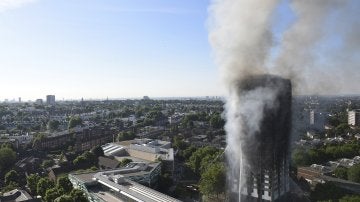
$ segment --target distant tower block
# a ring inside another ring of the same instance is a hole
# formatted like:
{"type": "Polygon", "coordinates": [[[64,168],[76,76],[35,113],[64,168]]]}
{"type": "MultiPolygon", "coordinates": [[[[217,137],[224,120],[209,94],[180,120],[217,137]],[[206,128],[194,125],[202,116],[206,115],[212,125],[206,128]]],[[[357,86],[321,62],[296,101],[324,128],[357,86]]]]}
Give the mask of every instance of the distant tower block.
{"type": "Polygon", "coordinates": [[[348,112],[348,124],[351,126],[360,126],[360,109],[355,109],[357,110],[352,110],[348,112]]]}
{"type": "MultiPolygon", "coordinates": [[[[264,106],[263,113],[263,118],[260,124],[259,131],[255,133],[254,138],[248,138],[242,142],[242,147],[244,159],[247,163],[241,169],[241,177],[246,181],[241,191],[241,197],[246,201],[282,201],[283,196],[289,191],[289,142],[291,126],[291,113],[292,93],[290,80],[284,79],[276,76],[268,75],[259,75],[250,77],[239,84],[239,92],[244,93],[252,91],[258,88],[267,88],[275,92],[274,104],[268,106],[264,106]]],[[[246,128],[244,132],[246,133],[246,128]]]]}
{"type": "Polygon", "coordinates": [[[46,104],[49,105],[55,105],[55,95],[47,95],[46,98],[46,104]]]}

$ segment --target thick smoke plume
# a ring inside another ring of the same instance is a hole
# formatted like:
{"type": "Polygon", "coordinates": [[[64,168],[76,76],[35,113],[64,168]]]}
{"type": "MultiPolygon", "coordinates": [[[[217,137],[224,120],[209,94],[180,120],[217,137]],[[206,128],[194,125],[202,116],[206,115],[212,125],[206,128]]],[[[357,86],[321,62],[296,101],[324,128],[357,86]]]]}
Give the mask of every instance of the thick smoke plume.
{"type": "Polygon", "coordinates": [[[256,146],[255,139],[251,141],[255,137],[254,134],[260,130],[259,124],[263,117],[262,111],[266,105],[271,106],[274,101],[275,95],[273,89],[261,88],[239,95],[238,88],[239,82],[251,75],[265,73],[265,63],[272,45],[271,22],[271,16],[277,4],[276,0],[220,0],[214,1],[210,9],[211,14],[210,18],[211,28],[209,37],[214,50],[216,61],[219,66],[225,86],[228,90],[228,96],[226,106],[226,117],[227,119],[226,130],[228,134],[227,139],[228,146],[226,155],[229,157],[229,163],[228,180],[231,191],[239,193],[241,188],[245,181],[241,179],[242,174],[239,171],[245,160],[242,155],[241,141],[246,138],[256,146]],[[244,126],[250,135],[243,135],[244,126]],[[237,182],[230,179],[239,179],[237,182]],[[236,186],[231,184],[236,182],[236,186]]]}
{"type": "MultiPolygon", "coordinates": [[[[291,79],[296,86],[295,87],[299,93],[321,93],[321,91],[327,90],[327,91],[336,89],[336,86],[330,84],[334,83],[332,81],[327,84],[331,86],[321,85],[313,85],[316,83],[310,82],[314,75],[317,75],[321,72],[317,72],[316,64],[316,57],[315,48],[326,35],[325,24],[328,19],[335,9],[338,9],[347,2],[344,0],[325,0],[320,1],[306,0],[293,0],[290,6],[293,10],[297,18],[296,22],[284,34],[281,43],[279,56],[276,59],[274,66],[274,73],[278,74],[291,79]]],[[[320,76],[318,81],[321,82],[325,79],[320,76]]]]}
{"type": "Polygon", "coordinates": [[[259,132],[264,115],[264,110],[274,109],[278,107],[275,100],[279,89],[262,87],[244,91],[238,85],[243,83],[250,77],[266,74],[278,75],[286,79],[290,79],[294,87],[294,91],[299,94],[328,93],[337,90],[343,91],[359,79],[358,69],[359,59],[359,27],[358,12],[360,3],[355,1],[337,0],[295,0],[291,1],[271,0],[214,0],[209,8],[209,39],[213,49],[216,63],[219,67],[222,80],[227,90],[226,115],[227,122],[225,128],[227,132],[227,155],[229,162],[229,179],[239,178],[239,181],[229,180],[230,190],[240,192],[241,186],[245,180],[240,178],[241,172],[240,167],[248,163],[249,159],[243,156],[250,148],[257,148],[257,142],[254,135],[259,132]],[[296,19],[283,34],[278,44],[273,41],[274,36],[272,32],[275,21],[274,17],[279,5],[284,2],[289,5],[296,19]],[[277,52],[273,54],[274,46],[277,52]]]}

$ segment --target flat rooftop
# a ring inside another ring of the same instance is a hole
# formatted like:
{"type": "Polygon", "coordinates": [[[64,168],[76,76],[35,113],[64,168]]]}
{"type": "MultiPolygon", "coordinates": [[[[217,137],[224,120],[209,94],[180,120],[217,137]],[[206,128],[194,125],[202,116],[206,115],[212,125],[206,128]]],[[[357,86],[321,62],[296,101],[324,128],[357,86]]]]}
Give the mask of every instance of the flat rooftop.
{"type": "Polygon", "coordinates": [[[148,202],[181,202],[178,200],[162,193],[128,179],[126,178],[135,175],[141,175],[149,173],[148,169],[152,169],[149,166],[145,171],[141,171],[130,173],[119,174],[122,169],[104,171],[100,172],[93,172],[77,174],[70,174],[78,180],[84,183],[98,183],[104,186],[89,186],[88,189],[89,194],[93,195],[105,201],[112,202],[121,202],[125,200],[120,197],[120,195],[126,197],[131,198],[137,201],[148,202]]]}

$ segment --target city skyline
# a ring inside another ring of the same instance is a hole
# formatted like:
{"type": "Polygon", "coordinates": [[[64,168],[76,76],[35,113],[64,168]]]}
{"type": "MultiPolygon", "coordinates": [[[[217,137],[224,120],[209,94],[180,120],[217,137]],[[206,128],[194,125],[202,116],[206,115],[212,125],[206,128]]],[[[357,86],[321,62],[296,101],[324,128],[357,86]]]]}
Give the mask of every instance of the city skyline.
{"type": "MultiPolygon", "coordinates": [[[[208,34],[209,21],[208,12],[211,1],[207,0],[195,1],[175,1],[167,2],[159,0],[148,1],[144,0],[128,1],[75,1],[13,0],[2,0],[0,4],[0,43],[0,69],[2,73],[0,81],[0,100],[22,97],[22,101],[43,98],[48,94],[55,94],[60,100],[67,99],[140,98],[145,95],[152,97],[179,97],[222,96],[226,94],[217,69],[209,43],[208,34]]],[[[335,52],[328,51],[342,46],[341,37],[336,33],[324,38],[316,51],[319,56],[316,65],[323,65],[318,71],[325,71],[335,69],[342,79],[336,89],[324,94],[360,94],[360,89],[351,83],[358,79],[359,74],[345,74],[347,68],[353,71],[353,67],[342,67],[343,63],[335,63],[342,68],[327,65],[328,57],[332,57],[335,52]]],[[[277,55],[282,34],[296,18],[289,6],[289,1],[285,0],[278,6],[273,22],[274,43],[268,63],[277,55]]],[[[330,18],[328,32],[338,28],[331,25],[338,21],[330,18]]],[[[359,4],[352,0],[348,7],[359,8],[359,4]]],[[[356,56],[351,66],[356,65],[360,57],[356,56]]],[[[353,29],[355,37],[358,30],[353,29]]],[[[354,47],[354,52],[358,51],[358,47],[354,47]]]]}

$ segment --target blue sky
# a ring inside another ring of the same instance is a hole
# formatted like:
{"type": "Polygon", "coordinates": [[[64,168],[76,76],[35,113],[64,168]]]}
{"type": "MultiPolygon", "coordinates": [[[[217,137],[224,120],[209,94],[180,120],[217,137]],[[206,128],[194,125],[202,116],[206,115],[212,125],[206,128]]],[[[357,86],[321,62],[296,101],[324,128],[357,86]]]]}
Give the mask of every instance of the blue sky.
{"type": "Polygon", "coordinates": [[[2,73],[0,83],[1,94],[0,99],[22,97],[26,99],[42,98],[47,94],[55,94],[59,98],[103,98],[140,97],[146,94],[153,97],[170,96],[193,96],[216,95],[222,94],[216,68],[212,61],[210,48],[208,43],[206,24],[208,0],[178,0],[174,1],[158,0],[104,0],[51,1],[37,0],[17,7],[0,12],[0,68],[2,73]]]}
{"type": "MultiPolygon", "coordinates": [[[[152,97],[197,96],[215,96],[224,94],[208,41],[207,22],[209,0],[75,0],[0,0],[0,100],[21,97],[25,100],[40,98],[44,98],[46,94],[55,94],[58,99],[107,98],[141,97],[145,95],[152,97]],[[14,1],[14,5],[2,5],[1,1],[6,2],[14,1]]],[[[286,29],[294,19],[286,3],[279,5],[275,18],[277,22],[274,27],[275,39],[279,40],[282,31],[286,29]]]]}

